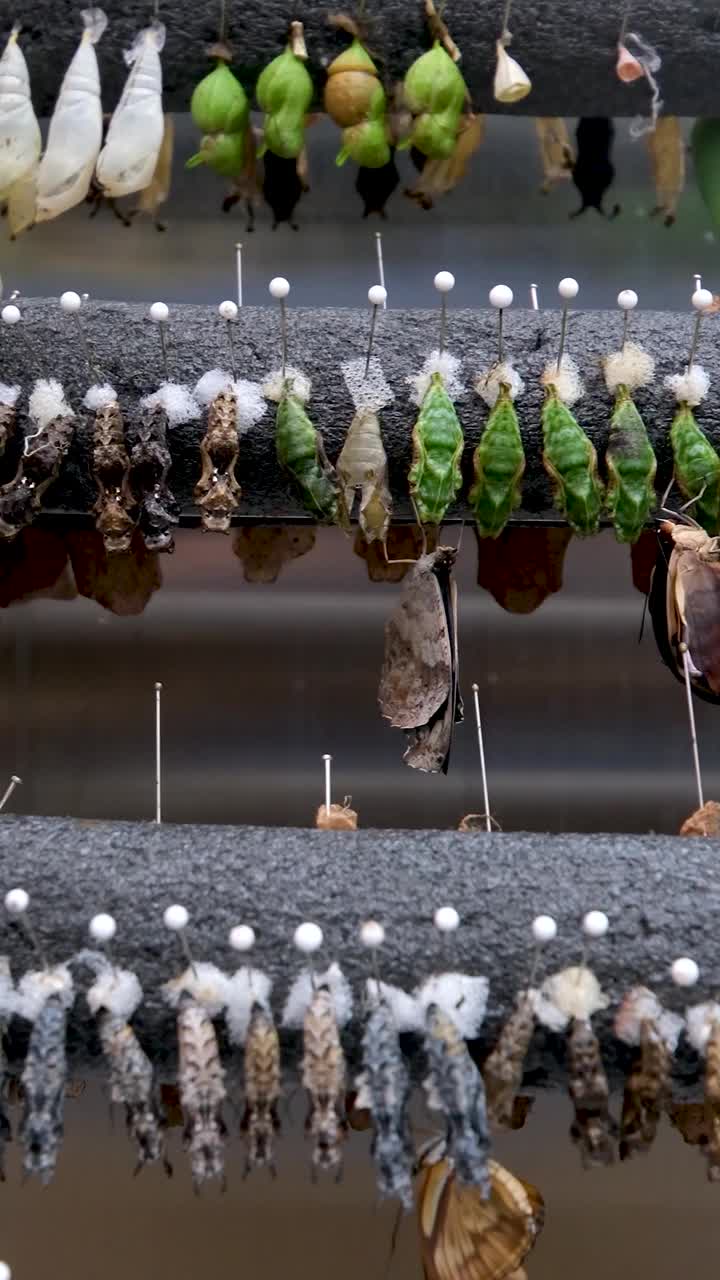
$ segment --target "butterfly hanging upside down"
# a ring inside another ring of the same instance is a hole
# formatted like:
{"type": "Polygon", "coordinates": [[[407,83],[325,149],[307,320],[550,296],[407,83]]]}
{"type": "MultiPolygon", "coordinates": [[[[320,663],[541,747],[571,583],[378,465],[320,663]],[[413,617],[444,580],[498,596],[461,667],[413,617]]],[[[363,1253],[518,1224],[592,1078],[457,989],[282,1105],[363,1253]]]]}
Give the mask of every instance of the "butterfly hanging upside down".
{"type": "Polygon", "coordinates": [[[526,1280],[522,1263],[533,1248],[544,1223],[544,1202],[538,1189],[520,1179],[494,1160],[489,1160],[490,1196],[484,1200],[479,1188],[458,1184],[452,1163],[445,1158],[445,1141],[432,1140],[420,1153],[417,1195],[422,1264],[426,1280],[526,1280]]]}

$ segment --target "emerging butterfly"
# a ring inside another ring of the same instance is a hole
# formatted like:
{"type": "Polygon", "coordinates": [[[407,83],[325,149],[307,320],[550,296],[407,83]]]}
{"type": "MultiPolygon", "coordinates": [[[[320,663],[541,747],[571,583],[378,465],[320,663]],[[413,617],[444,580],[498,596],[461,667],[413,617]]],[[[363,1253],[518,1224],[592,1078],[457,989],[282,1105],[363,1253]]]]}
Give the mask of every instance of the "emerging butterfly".
{"type": "Polygon", "coordinates": [[[494,1160],[488,1161],[491,1188],[489,1198],[484,1200],[479,1188],[458,1184],[452,1163],[445,1158],[445,1140],[440,1138],[427,1144],[421,1151],[417,1196],[422,1259],[425,1280],[525,1280],[523,1262],[533,1248],[544,1223],[544,1202],[538,1189],[520,1179],[494,1160]]]}

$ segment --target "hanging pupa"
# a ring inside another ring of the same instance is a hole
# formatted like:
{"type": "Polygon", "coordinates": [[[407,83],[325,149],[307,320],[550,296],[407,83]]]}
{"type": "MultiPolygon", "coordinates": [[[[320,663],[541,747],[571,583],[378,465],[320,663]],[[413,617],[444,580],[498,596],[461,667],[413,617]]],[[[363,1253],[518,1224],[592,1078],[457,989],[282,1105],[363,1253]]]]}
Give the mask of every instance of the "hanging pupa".
{"type": "Polygon", "coordinates": [[[598,1040],[591,1026],[591,1018],[594,1013],[607,1007],[608,1001],[592,971],[584,965],[570,967],[548,977],[541,986],[536,1003],[536,1015],[541,1023],[557,1033],[571,1024],[567,1040],[569,1088],[575,1114],[570,1136],[579,1147],[584,1168],[609,1164],[614,1160],[613,1141],[616,1127],[608,1109],[609,1089],[598,1040]]]}
{"type": "Polygon", "coordinates": [[[11,1141],[11,1126],[5,1106],[7,1065],[5,1055],[5,1036],[11,1019],[15,1011],[15,990],[8,959],[4,956],[0,956],[0,1182],[5,1182],[4,1153],[6,1144],[11,1141]]]}
{"type": "Polygon", "coordinates": [[[96,1019],[101,1046],[110,1071],[110,1101],[124,1109],[127,1133],[137,1153],[136,1175],[148,1164],[161,1161],[168,1176],[173,1173],[165,1152],[165,1140],[155,1084],[153,1067],[130,1024],[130,1019],[143,999],[142,988],[134,972],[116,967],[103,952],[84,950],[76,956],[76,963],[90,968],[95,973],[95,980],[87,990],[86,997],[90,1009],[96,1019]]]}
{"type": "Polygon", "coordinates": [[[495,100],[503,104],[513,104],[524,99],[530,93],[532,86],[530,80],[518,62],[508,54],[506,46],[509,41],[509,33],[505,32],[503,37],[496,44],[496,66],[493,89],[493,95],[495,100]]]}
{"type": "Polygon", "coordinates": [[[460,464],[464,442],[462,430],[453,399],[464,391],[458,377],[460,361],[451,355],[435,350],[426,360],[419,374],[405,380],[415,389],[412,398],[420,408],[413,430],[413,456],[408,478],[409,488],[421,524],[441,525],[462,484],[460,464]]]}
{"type": "Polygon", "coordinates": [[[194,89],[191,100],[190,109],[193,120],[202,133],[200,150],[186,162],[186,168],[190,169],[205,164],[223,177],[235,178],[241,171],[245,160],[247,137],[250,126],[250,105],[242,85],[227,64],[231,59],[232,53],[222,42],[213,46],[209,53],[216,58],[216,66],[194,89]]]}
{"type": "Polygon", "coordinates": [[[379,995],[377,983],[368,983],[369,1011],[364,1030],[362,1046],[362,1071],[356,1081],[357,1094],[354,1105],[357,1110],[369,1110],[372,1116],[373,1136],[371,1149],[376,1169],[378,1188],[382,1196],[397,1197],[405,1210],[411,1210],[413,1203],[412,1179],[414,1160],[414,1149],[408,1114],[411,1090],[409,1074],[403,1058],[398,1036],[398,1026],[390,1004],[379,995]]]}
{"type": "Polygon", "coordinates": [[[363,42],[357,25],[343,14],[329,18],[332,24],[348,32],[352,38],[351,44],[329,64],[324,92],[325,111],[343,131],[341,148],[335,162],[340,166],[350,158],[361,168],[376,170],[387,166],[391,160],[386,95],[375,65],[363,42]]]}
{"type": "Polygon", "coordinates": [[[656,195],[656,205],[651,215],[662,214],[664,224],[667,228],[675,223],[679,198],[684,190],[686,167],[685,155],[686,145],[678,117],[662,115],[658,120],[655,129],[646,134],[646,143],[651,162],[656,195]]]}
{"type": "Polygon", "coordinates": [[[686,1013],[687,1036],[693,1047],[705,1060],[703,1108],[707,1140],[702,1149],[707,1162],[707,1177],[710,1182],[720,1182],[720,1004],[710,1001],[690,1007],[686,1013]]]}
{"type": "Polygon", "coordinates": [[[303,23],[295,21],[291,24],[289,41],[283,53],[279,55],[261,72],[256,85],[256,95],[260,108],[265,114],[263,125],[263,140],[257,154],[261,156],[267,151],[282,159],[298,159],[304,147],[305,118],[312,101],[313,91],[312,80],[305,66],[307,55],[303,33],[303,23]]]}
{"type": "MultiPolygon", "coordinates": [[[[342,1147],[347,1135],[347,1122],[345,1114],[346,1079],[346,1062],[339,1031],[350,1019],[352,1012],[352,993],[339,965],[333,962],[325,972],[317,974],[313,968],[304,968],[293,983],[285,1004],[282,1021],[284,1027],[303,1028],[302,1083],[308,1095],[309,1107],[305,1132],[313,1138],[312,1179],[316,1179],[318,1170],[335,1170],[336,1181],[342,1176],[342,1147]]],[[[310,954],[322,944],[322,931],[309,921],[296,929],[295,942],[301,951],[310,954]]]]}
{"type": "Polygon", "coordinates": [[[30,83],[27,65],[18,41],[21,27],[17,23],[12,29],[0,61],[0,203],[18,199],[19,188],[29,188],[34,195],[34,183],[42,145],[40,128],[32,106],[30,83]]]}
{"type": "Polygon", "coordinates": [[[638,1153],[647,1153],[654,1142],[660,1119],[670,1098],[670,1079],[672,1060],[683,1025],[682,1017],[664,1009],[652,991],[642,986],[635,986],[627,992],[615,1016],[614,1025],[615,1034],[621,1041],[636,1048],[635,1058],[625,1083],[621,1119],[619,1152],[622,1161],[638,1153]]]}
{"type": "MultiPolygon", "coordinates": [[[[627,341],[624,337],[622,348],[604,358],[603,369],[607,389],[615,398],[606,453],[608,480],[605,505],[613,523],[617,541],[636,543],[656,503],[654,484],[657,463],[643,420],[633,400],[633,393],[653,380],[655,361],[639,344],[627,341]]],[[[625,335],[629,312],[637,303],[637,296],[632,290],[623,290],[617,298],[625,313],[625,335]]]]}
{"type": "Polygon", "coordinates": [[[560,361],[553,361],[547,365],[541,380],[546,392],[542,410],[543,449],[543,463],[553,483],[555,505],[565,516],[573,532],[582,537],[598,533],[603,493],[598,474],[596,449],[571,412],[571,406],[585,393],[577,366],[570,356],[563,355],[560,361]]]}
{"type": "MultiPolygon", "coordinates": [[[[281,1092],[280,1042],[270,1003],[272,981],[266,972],[244,964],[228,980],[225,1018],[231,1044],[244,1047],[244,1109],[241,1128],[246,1144],[245,1176],[255,1169],[267,1167],[274,1178],[276,1173],[274,1151],[275,1139],[280,1128],[279,1107],[281,1092]]],[[[250,926],[240,925],[230,930],[230,945],[236,950],[246,952],[255,944],[255,932],[250,926]]]]}
{"type": "Polygon", "coordinates": [[[524,384],[509,360],[503,360],[481,374],[475,381],[475,390],[490,408],[491,412],[473,456],[474,482],[467,498],[474,514],[479,537],[496,538],[502,533],[513,510],[520,506],[522,477],[525,469],[525,456],[514,401],[524,391],[524,384]]]}
{"type": "Polygon", "coordinates": [[[160,56],[165,40],[165,26],[155,19],[148,27],[139,33],[132,47],[124,55],[126,63],[131,69],[118,105],[110,120],[105,142],[97,161],[96,178],[105,196],[116,198],[142,191],[153,179],[163,139],[164,121],[162,102],[162,70],[160,56]]]}
{"type": "Polygon", "coordinates": [[[41,509],[43,494],[56,478],[69,448],[75,429],[75,414],[67,403],[62,385],[56,379],[38,379],[34,384],[28,403],[29,418],[36,430],[25,436],[23,451],[15,477],[0,489],[0,538],[14,538],[23,527],[32,522],[41,509]]]}
{"type": "Polygon", "coordinates": [[[102,143],[103,125],[100,80],[95,46],[107,27],[107,17],[101,9],[82,10],[81,15],[85,29],[78,48],[64,78],[50,122],[46,145],[38,170],[36,220],[40,222],[53,219],[84,200],[88,193],[102,143]]]}
{"type": "Polygon", "coordinates": [[[334,523],[338,518],[338,487],[336,474],[325,453],[322,437],[311,421],[305,407],[311,388],[309,380],[297,370],[287,367],[284,373],[272,373],[263,385],[263,395],[277,403],[275,440],[278,460],[295,482],[305,508],[320,523],[334,523]]]}
{"type": "Polygon", "coordinates": [[[488,1114],[495,1123],[502,1127],[512,1127],[516,1101],[522,1082],[524,1064],[535,1026],[535,991],[530,988],[518,993],[513,1011],[503,1025],[497,1043],[483,1065],[482,1072],[487,1095],[488,1114]]]}
{"type": "Polygon", "coordinates": [[[359,523],[368,545],[377,540],[385,546],[392,510],[392,500],[389,488],[387,458],[381,434],[379,414],[394,398],[379,361],[371,356],[378,309],[386,301],[386,290],[381,286],[372,286],[367,296],[373,308],[367,358],[345,362],[342,366],[343,377],[356,411],[337,460],[336,469],[341,488],[341,496],[348,521],[351,516],[357,490],[360,494],[359,523]]]}
{"type": "Polygon", "coordinates": [[[94,412],[93,437],[93,472],[98,491],[98,498],[95,507],[97,531],[101,533],[106,552],[111,555],[129,550],[135,528],[136,503],[132,493],[130,478],[130,460],[126,443],[124,421],[115,390],[111,385],[105,384],[91,386],[83,399],[84,406],[94,412]]]}
{"type": "Polygon", "coordinates": [[[17,989],[16,1013],[33,1024],[21,1079],[23,1089],[24,1109],[20,1130],[23,1147],[23,1169],[27,1176],[37,1175],[45,1185],[52,1180],[63,1136],[64,1103],[67,1078],[66,1047],[67,1014],[73,1003],[75,994],[71,975],[67,965],[61,965],[25,973],[20,981],[17,989]]]}
{"type": "Polygon", "coordinates": [[[710,381],[706,370],[696,363],[692,363],[683,374],[666,377],[664,385],[675,395],[678,405],[671,427],[670,436],[673,454],[673,475],[680,491],[688,502],[689,515],[711,536],[720,532],[720,457],[697,423],[693,410],[702,403],[709,391],[710,381]]]}
{"type": "Polygon", "coordinates": [[[452,154],[456,145],[462,112],[468,93],[464,79],[455,62],[437,38],[431,49],[416,60],[406,73],[404,80],[404,94],[405,102],[413,117],[411,134],[398,145],[400,149],[413,148],[429,159],[448,159],[452,154]]]}
{"type": "Polygon", "coordinates": [[[207,1180],[218,1179],[225,1188],[225,1142],[227,1131],[223,1117],[223,1106],[226,1099],[225,1076],[213,1020],[226,1008],[229,988],[227,975],[208,962],[194,962],[182,974],[163,985],[162,992],[168,1004],[176,1010],[179,1059],[178,1080],[182,1110],[185,1119],[184,1142],[189,1155],[193,1185],[196,1193],[207,1180]]]}

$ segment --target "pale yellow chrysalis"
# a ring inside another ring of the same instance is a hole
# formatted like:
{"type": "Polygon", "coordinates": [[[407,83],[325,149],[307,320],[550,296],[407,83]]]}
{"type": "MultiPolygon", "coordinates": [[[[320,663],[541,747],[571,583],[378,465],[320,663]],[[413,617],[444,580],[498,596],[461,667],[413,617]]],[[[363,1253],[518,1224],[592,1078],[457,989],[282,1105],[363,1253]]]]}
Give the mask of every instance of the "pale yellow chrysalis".
{"type": "Polygon", "coordinates": [[[502,103],[510,104],[521,100],[528,95],[531,89],[531,81],[518,62],[508,54],[503,40],[499,40],[496,45],[496,69],[494,81],[494,99],[502,103]]]}
{"type": "Polygon", "coordinates": [[[29,73],[24,56],[17,41],[20,27],[15,24],[0,59],[0,196],[6,199],[15,184],[28,178],[36,168],[42,145],[40,129],[32,106],[29,73]]]}
{"type": "Polygon", "coordinates": [[[46,221],[56,217],[84,200],[88,191],[102,142],[103,123],[99,71],[95,48],[107,25],[107,18],[101,9],[89,9],[81,13],[85,29],[77,50],[65,75],[50,123],[45,152],[39,165],[36,221],[46,221]]]}
{"type": "Polygon", "coordinates": [[[115,198],[132,194],[145,188],[152,181],[163,139],[164,123],[162,104],[162,72],[160,55],[165,39],[165,26],[156,21],[139,33],[131,49],[125,53],[125,60],[131,68],[119,103],[111,119],[105,143],[97,162],[96,177],[105,195],[115,198]]]}

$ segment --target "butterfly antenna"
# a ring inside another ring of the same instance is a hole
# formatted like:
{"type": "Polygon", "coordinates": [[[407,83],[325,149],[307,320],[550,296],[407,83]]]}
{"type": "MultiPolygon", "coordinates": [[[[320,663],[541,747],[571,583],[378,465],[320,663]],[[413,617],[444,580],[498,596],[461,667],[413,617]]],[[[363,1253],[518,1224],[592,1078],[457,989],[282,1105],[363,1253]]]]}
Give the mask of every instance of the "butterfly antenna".
{"type": "Polygon", "coordinates": [[[462,543],[464,533],[465,523],[464,517],[461,522],[460,532],[457,544],[455,549],[456,551],[456,556],[459,554],[462,543]]]}
{"type": "Polygon", "coordinates": [[[401,1227],[403,1213],[402,1206],[399,1206],[396,1211],[390,1241],[390,1248],[385,1270],[384,1275],[384,1280],[388,1280],[396,1251],[401,1227]]]}
{"type": "Polygon", "coordinates": [[[420,532],[422,540],[422,547],[421,556],[425,556],[427,553],[427,538],[425,528],[421,520],[414,496],[411,495],[410,499],[413,509],[416,523],[420,532]]]}

